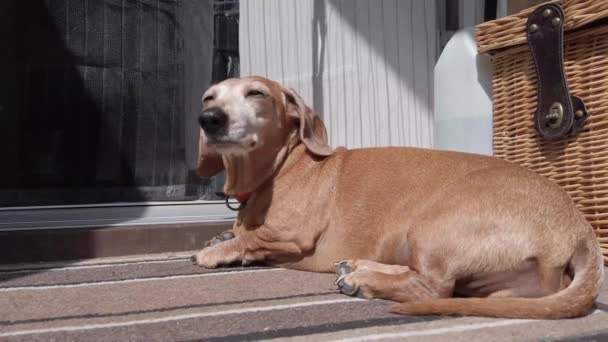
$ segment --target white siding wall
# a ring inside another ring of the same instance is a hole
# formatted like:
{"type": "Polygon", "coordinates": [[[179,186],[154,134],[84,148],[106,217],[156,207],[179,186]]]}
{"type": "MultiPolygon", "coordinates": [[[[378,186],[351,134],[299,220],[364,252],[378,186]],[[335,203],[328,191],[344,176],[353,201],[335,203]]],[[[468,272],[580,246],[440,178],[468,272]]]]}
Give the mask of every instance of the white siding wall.
{"type": "Polygon", "coordinates": [[[278,81],[297,90],[303,97],[322,117],[328,129],[332,146],[362,147],[398,145],[428,147],[432,145],[432,72],[436,60],[437,38],[435,0],[242,0],[240,4],[240,45],[241,75],[262,75],[278,81]]]}

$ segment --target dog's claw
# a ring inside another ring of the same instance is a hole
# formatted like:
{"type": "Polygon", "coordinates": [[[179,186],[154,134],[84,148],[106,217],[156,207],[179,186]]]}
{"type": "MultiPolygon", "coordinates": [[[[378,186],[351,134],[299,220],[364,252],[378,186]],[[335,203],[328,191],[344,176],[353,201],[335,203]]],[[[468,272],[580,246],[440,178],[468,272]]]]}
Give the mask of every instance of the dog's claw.
{"type": "Polygon", "coordinates": [[[353,272],[353,267],[351,266],[349,261],[340,261],[342,262],[335,263],[335,267],[336,273],[338,277],[334,284],[337,285],[340,292],[346,295],[352,296],[356,296],[358,293],[358,287],[347,283],[346,278],[349,274],[353,272]]]}
{"type": "Polygon", "coordinates": [[[224,241],[232,239],[235,237],[234,233],[230,232],[231,231],[227,231],[221,234],[221,240],[224,241]]]}
{"type": "Polygon", "coordinates": [[[341,276],[336,282],[340,292],[344,294],[349,296],[353,296],[357,295],[358,289],[356,286],[353,286],[345,282],[345,276],[341,276]]]}
{"type": "Polygon", "coordinates": [[[336,263],[336,273],[339,277],[342,276],[346,275],[353,272],[352,266],[349,265],[348,261],[342,261],[338,263],[336,263]]]}
{"type": "Polygon", "coordinates": [[[235,238],[235,236],[233,232],[229,231],[226,231],[216,236],[209,240],[204,244],[204,248],[209,247],[228,240],[235,238]]]}

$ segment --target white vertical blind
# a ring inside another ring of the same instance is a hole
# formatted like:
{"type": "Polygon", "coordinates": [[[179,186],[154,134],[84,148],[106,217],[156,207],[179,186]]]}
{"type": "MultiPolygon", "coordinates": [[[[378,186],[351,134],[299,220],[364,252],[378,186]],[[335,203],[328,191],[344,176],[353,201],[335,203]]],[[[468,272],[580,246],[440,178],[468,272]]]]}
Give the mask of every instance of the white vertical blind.
{"type": "Polygon", "coordinates": [[[328,129],[332,146],[362,147],[381,146],[405,146],[432,147],[432,71],[436,60],[437,33],[435,0],[429,0],[247,0],[240,2],[240,45],[241,75],[262,75],[292,87],[321,115],[328,129]]]}

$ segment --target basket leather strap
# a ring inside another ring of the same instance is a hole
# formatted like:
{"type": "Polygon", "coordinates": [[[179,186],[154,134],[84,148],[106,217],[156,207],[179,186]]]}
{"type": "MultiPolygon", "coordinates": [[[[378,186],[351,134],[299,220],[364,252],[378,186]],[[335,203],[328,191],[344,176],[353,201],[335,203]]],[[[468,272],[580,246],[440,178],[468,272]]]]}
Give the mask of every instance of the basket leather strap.
{"type": "Polygon", "coordinates": [[[538,7],[529,15],[527,23],[527,39],[533,58],[536,70],[537,80],[537,111],[535,115],[535,127],[541,136],[548,139],[560,138],[564,136],[578,132],[583,126],[588,115],[584,103],[580,98],[570,95],[566,78],[563,59],[563,34],[564,13],[559,3],[550,3],[538,7]]]}

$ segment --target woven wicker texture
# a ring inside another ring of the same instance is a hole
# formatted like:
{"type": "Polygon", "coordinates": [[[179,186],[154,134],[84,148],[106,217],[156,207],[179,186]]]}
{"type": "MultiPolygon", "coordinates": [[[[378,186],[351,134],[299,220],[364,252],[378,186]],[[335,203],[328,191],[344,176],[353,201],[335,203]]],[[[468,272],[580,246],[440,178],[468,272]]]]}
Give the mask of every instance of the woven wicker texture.
{"type": "MultiPolygon", "coordinates": [[[[478,49],[480,53],[486,53],[490,51],[512,46],[523,44],[527,44],[527,41],[525,32],[527,19],[529,15],[536,7],[532,7],[519,13],[477,25],[476,32],[478,49]]],[[[608,17],[608,0],[565,0],[552,2],[560,2],[565,13],[564,29],[567,31],[575,29],[594,22],[600,19],[608,17]]]]}
{"type": "MultiPolygon", "coordinates": [[[[514,19],[500,19],[509,24],[509,30],[520,33],[524,43],[510,48],[493,51],[492,57],[494,69],[493,81],[494,121],[494,152],[496,156],[524,166],[550,179],[565,189],[593,227],[598,236],[605,262],[608,264],[608,24],[565,33],[565,66],[570,93],[583,99],[587,107],[589,116],[583,130],[579,134],[554,141],[542,139],[534,128],[533,119],[537,104],[537,89],[534,65],[524,34],[525,21],[518,19],[522,14],[517,14],[514,19]],[[517,20],[522,29],[516,30],[509,20],[517,20]]],[[[608,0],[595,1],[577,1],[576,8],[582,11],[581,4],[586,4],[595,9],[608,7],[608,0]]],[[[565,10],[572,13],[571,7],[565,10]]],[[[573,4],[572,0],[563,2],[573,4]]],[[[485,23],[484,27],[493,27],[485,23]]]]}

